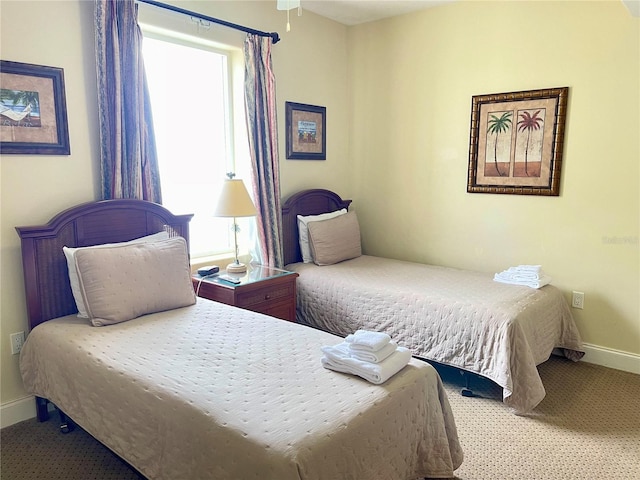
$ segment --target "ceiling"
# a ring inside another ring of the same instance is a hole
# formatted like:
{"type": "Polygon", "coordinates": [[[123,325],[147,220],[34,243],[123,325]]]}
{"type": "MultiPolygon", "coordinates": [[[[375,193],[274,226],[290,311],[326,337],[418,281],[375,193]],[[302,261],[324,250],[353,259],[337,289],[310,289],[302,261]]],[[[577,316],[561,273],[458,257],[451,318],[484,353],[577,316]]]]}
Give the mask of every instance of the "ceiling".
{"type": "Polygon", "coordinates": [[[319,15],[329,18],[345,25],[355,25],[368,22],[413,12],[453,1],[455,0],[301,0],[302,11],[307,10],[319,15]]]}
{"type": "MultiPolygon", "coordinates": [[[[413,12],[451,2],[457,0],[301,0],[302,9],[331,19],[348,26],[364,23],[413,12]]],[[[631,14],[635,17],[640,17],[640,0],[621,0],[631,14]]]]}

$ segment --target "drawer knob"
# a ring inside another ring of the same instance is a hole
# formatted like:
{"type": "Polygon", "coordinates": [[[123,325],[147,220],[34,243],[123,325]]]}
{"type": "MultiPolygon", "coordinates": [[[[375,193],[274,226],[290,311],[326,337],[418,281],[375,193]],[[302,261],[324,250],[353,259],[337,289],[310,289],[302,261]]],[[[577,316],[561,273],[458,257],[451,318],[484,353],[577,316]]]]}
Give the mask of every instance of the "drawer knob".
{"type": "Polygon", "coordinates": [[[266,294],[264,298],[266,299],[264,300],[269,300],[271,298],[269,294],[266,294]]]}

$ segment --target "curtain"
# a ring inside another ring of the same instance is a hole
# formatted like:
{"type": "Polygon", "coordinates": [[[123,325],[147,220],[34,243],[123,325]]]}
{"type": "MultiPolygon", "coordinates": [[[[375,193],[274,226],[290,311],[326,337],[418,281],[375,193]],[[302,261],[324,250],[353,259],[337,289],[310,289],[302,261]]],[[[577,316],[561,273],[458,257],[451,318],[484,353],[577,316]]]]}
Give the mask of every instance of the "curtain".
{"type": "Polygon", "coordinates": [[[282,221],[280,202],[279,164],[275,92],[275,79],[272,68],[271,58],[272,38],[248,34],[244,46],[245,68],[245,99],[246,117],[252,168],[252,183],[254,198],[258,212],[256,220],[258,240],[262,256],[261,264],[282,269],[284,263],[281,237],[282,221]]]}
{"type": "Polygon", "coordinates": [[[161,195],[158,165],[150,102],[145,75],[141,49],[142,35],[137,22],[137,8],[133,0],[95,0],[95,25],[99,115],[101,150],[102,198],[135,198],[161,203],[161,195]]]}

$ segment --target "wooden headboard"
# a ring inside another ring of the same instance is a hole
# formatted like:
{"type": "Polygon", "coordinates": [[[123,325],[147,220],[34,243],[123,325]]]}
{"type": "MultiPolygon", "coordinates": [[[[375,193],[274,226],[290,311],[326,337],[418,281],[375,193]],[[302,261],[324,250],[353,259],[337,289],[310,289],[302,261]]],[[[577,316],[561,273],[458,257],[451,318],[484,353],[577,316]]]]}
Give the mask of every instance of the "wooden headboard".
{"type": "Polygon", "coordinates": [[[56,215],[46,225],[38,226],[16,227],[21,243],[26,300],[29,325],[31,329],[48,320],[77,312],[69,281],[67,263],[62,247],[80,247],[127,241],[165,230],[172,236],[183,236],[189,242],[189,222],[194,215],[174,215],[162,206],[148,201],[129,199],[117,199],[84,203],[68,209],[56,215]]]}
{"type": "Polygon", "coordinates": [[[283,237],[284,265],[303,261],[302,260],[298,237],[298,232],[297,215],[315,215],[334,211],[349,207],[351,200],[344,200],[337,194],[328,190],[322,189],[312,189],[301,191],[289,197],[284,203],[282,207],[283,237]]]}

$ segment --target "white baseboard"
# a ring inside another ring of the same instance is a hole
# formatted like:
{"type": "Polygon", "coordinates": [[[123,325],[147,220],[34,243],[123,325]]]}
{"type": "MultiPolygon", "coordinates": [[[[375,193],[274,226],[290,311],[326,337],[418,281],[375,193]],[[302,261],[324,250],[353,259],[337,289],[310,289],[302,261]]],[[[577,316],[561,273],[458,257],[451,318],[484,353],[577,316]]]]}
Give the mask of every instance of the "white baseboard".
{"type": "MultiPolygon", "coordinates": [[[[640,355],[630,353],[589,344],[584,344],[585,354],[581,361],[633,373],[640,375],[640,355]]],[[[0,406],[0,428],[4,428],[17,423],[36,417],[35,400],[33,396],[28,396],[17,400],[6,403],[0,406]]],[[[49,404],[50,410],[53,406],[49,404]]]]}
{"type": "Polygon", "coordinates": [[[17,423],[36,417],[36,408],[34,396],[28,396],[20,399],[3,404],[0,408],[0,428],[4,428],[17,423]]]}
{"type": "MultiPolygon", "coordinates": [[[[4,428],[20,422],[37,417],[35,396],[27,396],[20,399],[3,404],[0,408],[0,428],[4,428]]],[[[48,409],[49,413],[55,412],[55,407],[52,403],[48,403],[48,409]]]]}
{"type": "Polygon", "coordinates": [[[581,361],[637,374],[640,374],[640,355],[590,344],[584,344],[585,354],[581,361]]]}

